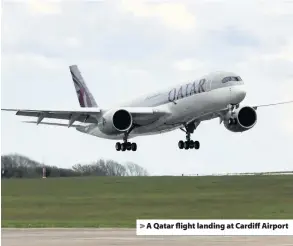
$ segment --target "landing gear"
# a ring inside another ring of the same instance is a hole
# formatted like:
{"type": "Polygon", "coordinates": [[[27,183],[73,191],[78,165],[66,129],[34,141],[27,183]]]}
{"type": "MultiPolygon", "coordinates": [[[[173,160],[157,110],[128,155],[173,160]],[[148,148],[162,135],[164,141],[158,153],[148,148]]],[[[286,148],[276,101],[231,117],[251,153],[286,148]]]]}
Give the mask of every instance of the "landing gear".
{"type": "Polygon", "coordinates": [[[234,125],[237,124],[237,119],[233,118],[230,118],[228,121],[229,126],[230,125],[234,125]]]}
{"type": "Polygon", "coordinates": [[[234,110],[239,108],[240,106],[239,104],[235,105],[231,105],[232,104],[228,105],[228,106],[230,117],[228,120],[228,125],[235,125],[237,124],[237,120],[234,116],[235,113],[234,110]]]}
{"type": "Polygon", "coordinates": [[[198,150],[200,147],[200,142],[198,141],[189,140],[185,141],[180,140],[178,143],[179,150],[180,149],[194,149],[198,150]]]}
{"type": "Polygon", "coordinates": [[[133,143],[127,141],[127,139],[128,135],[126,134],[125,133],[124,141],[123,143],[117,142],[115,146],[116,150],[119,151],[136,151],[137,149],[137,144],[133,142],[133,143]]]}
{"type": "Polygon", "coordinates": [[[137,149],[137,145],[136,143],[126,142],[123,143],[117,142],[115,146],[116,150],[119,151],[126,151],[126,150],[128,151],[132,150],[130,151],[136,151],[137,149]]]}
{"type": "MultiPolygon", "coordinates": [[[[193,125],[190,126],[190,125],[185,126],[186,130],[186,141],[180,140],[178,143],[179,150],[180,149],[186,149],[184,150],[190,149],[194,149],[198,150],[200,148],[200,144],[199,141],[195,141],[191,140],[190,136],[194,131],[198,125],[193,124],[193,125]]],[[[182,129],[181,129],[181,130],[185,131],[182,129]]]]}

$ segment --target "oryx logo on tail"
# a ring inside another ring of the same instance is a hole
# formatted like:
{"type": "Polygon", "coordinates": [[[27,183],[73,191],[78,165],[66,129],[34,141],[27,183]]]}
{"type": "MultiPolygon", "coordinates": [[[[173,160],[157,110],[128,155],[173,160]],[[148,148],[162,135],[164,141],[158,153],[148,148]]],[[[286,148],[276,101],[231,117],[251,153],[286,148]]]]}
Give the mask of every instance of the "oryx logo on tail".
{"type": "Polygon", "coordinates": [[[78,65],[73,65],[69,67],[72,78],[76,91],[80,106],[83,107],[98,107],[95,100],[87,87],[83,78],[77,66],[78,65]]]}

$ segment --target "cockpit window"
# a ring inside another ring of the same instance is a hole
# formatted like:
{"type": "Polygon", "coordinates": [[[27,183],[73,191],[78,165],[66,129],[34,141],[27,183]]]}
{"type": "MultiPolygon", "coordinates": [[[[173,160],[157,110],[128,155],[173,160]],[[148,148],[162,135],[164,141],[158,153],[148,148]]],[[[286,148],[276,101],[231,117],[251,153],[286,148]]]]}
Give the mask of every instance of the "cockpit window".
{"type": "Polygon", "coordinates": [[[234,77],[230,76],[232,77],[226,77],[222,79],[222,83],[226,83],[230,81],[242,81],[241,77],[237,76],[238,77],[234,77]]]}
{"type": "Polygon", "coordinates": [[[231,81],[231,77],[226,77],[222,79],[222,83],[226,83],[230,81],[231,81]]]}

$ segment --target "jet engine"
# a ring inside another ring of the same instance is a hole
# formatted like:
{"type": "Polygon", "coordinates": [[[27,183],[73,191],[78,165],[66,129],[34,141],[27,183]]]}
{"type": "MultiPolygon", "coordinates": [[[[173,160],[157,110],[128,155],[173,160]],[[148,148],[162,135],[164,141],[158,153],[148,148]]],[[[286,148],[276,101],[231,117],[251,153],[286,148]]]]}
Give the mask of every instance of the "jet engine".
{"type": "Polygon", "coordinates": [[[233,132],[243,132],[248,130],[255,126],[255,125],[257,121],[257,115],[256,111],[252,107],[246,106],[242,107],[240,107],[233,112],[229,112],[225,117],[224,124],[227,129],[233,132]]]}
{"type": "Polygon", "coordinates": [[[98,126],[101,132],[102,132],[106,134],[111,135],[122,133],[127,131],[132,127],[133,121],[132,116],[127,110],[123,109],[114,110],[110,110],[103,115],[99,121],[98,126]]]}

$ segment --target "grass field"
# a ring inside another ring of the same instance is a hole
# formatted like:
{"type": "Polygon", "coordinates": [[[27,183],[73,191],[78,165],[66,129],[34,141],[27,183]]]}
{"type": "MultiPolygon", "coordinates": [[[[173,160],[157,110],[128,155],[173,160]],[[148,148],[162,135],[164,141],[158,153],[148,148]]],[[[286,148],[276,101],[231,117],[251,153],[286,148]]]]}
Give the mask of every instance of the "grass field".
{"type": "Polygon", "coordinates": [[[18,179],[2,180],[2,227],[135,227],[136,218],[145,219],[213,219],[217,218],[234,219],[246,219],[250,218],[259,219],[263,218],[268,219],[293,219],[293,175],[285,176],[263,176],[185,177],[110,177],[76,178],[18,179]]]}

